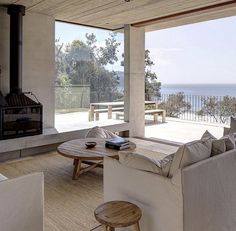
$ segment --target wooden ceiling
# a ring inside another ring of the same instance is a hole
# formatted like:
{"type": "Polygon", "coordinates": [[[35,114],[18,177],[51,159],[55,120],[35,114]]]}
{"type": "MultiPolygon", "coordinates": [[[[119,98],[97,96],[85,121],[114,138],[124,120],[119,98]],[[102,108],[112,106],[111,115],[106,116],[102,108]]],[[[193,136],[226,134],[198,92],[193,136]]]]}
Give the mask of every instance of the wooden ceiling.
{"type": "Polygon", "coordinates": [[[153,30],[186,24],[228,16],[236,15],[236,1],[224,0],[131,0],[127,2],[124,0],[0,0],[0,5],[13,4],[20,4],[25,5],[28,11],[36,12],[53,16],[57,20],[104,28],[114,30],[123,28],[125,24],[133,24],[136,26],[146,26],[146,30],[153,30]],[[201,11],[201,9],[207,9],[207,7],[211,7],[206,11],[201,11]],[[193,15],[192,11],[197,9],[199,9],[193,15]],[[179,17],[172,17],[179,14],[179,17]]]}

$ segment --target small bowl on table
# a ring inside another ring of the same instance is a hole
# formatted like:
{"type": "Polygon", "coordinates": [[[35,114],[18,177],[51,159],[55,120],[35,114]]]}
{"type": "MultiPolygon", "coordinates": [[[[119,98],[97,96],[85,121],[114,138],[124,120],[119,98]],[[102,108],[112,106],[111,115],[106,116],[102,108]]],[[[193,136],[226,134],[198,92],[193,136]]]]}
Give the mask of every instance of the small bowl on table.
{"type": "Polygon", "coordinates": [[[93,148],[98,144],[96,142],[92,141],[88,142],[85,142],[85,145],[87,149],[89,149],[93,148]]]}

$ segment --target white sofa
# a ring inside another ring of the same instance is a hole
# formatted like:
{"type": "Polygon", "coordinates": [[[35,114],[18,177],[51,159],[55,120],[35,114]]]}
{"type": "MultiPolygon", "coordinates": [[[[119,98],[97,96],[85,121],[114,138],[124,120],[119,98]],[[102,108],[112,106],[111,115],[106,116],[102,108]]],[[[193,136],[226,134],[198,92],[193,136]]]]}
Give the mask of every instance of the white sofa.
{"type": "Polygon", "coordinates": [[[43,173],[35,173],[31,174],[12,179],[8,179],[1,174],[0,181],[0,231],[43,231],[44,229],[43,219],[44,211],[44,180],[43,173]]]}
{"type": "Polygon", "coordinates": [[[124,166],[117,160],[109,158],[105,158],[104,163],[104,193],[105,201],[116,200],[125,200],[136,203],[142,209],[141,230],[146,231],[236,231],[236,149],[211,157],[179,170],[171,179],[154,173],[147,172],[124,166]]]}

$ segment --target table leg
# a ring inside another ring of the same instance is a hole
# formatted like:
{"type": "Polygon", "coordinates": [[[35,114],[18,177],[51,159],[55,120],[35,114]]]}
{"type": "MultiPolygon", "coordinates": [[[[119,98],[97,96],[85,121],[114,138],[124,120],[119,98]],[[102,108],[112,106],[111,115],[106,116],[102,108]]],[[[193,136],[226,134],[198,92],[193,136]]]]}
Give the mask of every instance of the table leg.
{"type": "Polygon", "coordinates": [[[82,161],[78,159],[74,159],[74,168],[73,175],[72,179],[74,180],[78,179],[78,178],[80,174],[81,162],[82,161]]]}
{"type": "Polygon", "coordinates": [[[99,113],[100,112],[96,111],[95,116],[96,121],[100,120],[99,119],[99,113]]]}
{"type": "Polygon", "coordinates": [[[106,226],[106,231],[115,231],[115,228],[108,226],[106,226]]]}
{"type": "Polygon", "coordinates": [[[158,109],[158,102],[156,100],[155,105],[155,109],[158,109]]]}
{"type": "Polygon", "coordinates": [[[94,106],[90,106],[90,111],[89,109],[90,116],[89,114],[90,117],[89,121],[94,121],[94,106]]]}
{"type": "Polygon", "coordinates": [[[112,119],[112,106],[110,104],[108,107],[108,119],[112,119]]]}
{"type": "Polygon", "coordinates": [[[163,110],[162,117],[162,122],[165,123],[166,121],[166,112],[167,111],[163,110]]]}
{"type": "Polygon", "coordinates": [[[142,231],[140,229],[139,222],[137,222],[134,226],[136,231],[142,231]]]}
{"type": "Polygon", "coordinates": [[[154,114],[154,122],[158,123],[158,114],[154,114]]]}

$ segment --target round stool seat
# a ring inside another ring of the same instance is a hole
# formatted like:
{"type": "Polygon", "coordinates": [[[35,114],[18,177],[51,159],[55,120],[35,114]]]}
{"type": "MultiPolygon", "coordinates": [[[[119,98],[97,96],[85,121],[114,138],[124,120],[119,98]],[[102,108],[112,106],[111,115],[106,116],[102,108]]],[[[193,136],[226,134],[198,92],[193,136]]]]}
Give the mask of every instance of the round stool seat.
{"type": "Polygon", "coordinates": [[[129,226],[134,225],[138,223],[142,215],[141,211],[139,207],[129,202],[123,201],[112,201],[99,205],[96,209],[94,213],[95,217],[102,225],[107,226],[114,228],[128,227],[129,226]]]}

